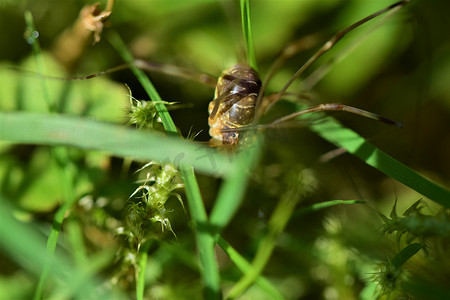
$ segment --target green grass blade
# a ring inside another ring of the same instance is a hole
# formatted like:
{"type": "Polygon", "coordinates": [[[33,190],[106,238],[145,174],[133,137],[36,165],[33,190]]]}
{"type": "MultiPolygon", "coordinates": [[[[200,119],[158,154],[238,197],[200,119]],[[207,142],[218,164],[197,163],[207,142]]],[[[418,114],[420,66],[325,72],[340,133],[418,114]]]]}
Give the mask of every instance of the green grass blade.
{"type": "Polygon", "coordinates": [[[241,203],[245,192],[250,173],[259,158],[263,143],[262,136],[260,136],[252,145],[248,145],[248,148],[238,154],[233,164],[235,166],[225,177],[225,179],[221,186],[217,199],[210,216],[210,222],[212,227],[218,232],[229,222],[241,203]]]}
{"type": "Polygon", "coordinates": [[[311,129],[325,139],[339,147],[343,147],[350,153],[361,159],[366,163],[409,187],[426,197],[442,205],[447,208],[450,208],[450,191],[425,178],[411,169],[366,141],[365,139],[353,131],[344,127],[336,120],[330,117],[326,118],[310,126],[311,129]]]}
{"type": "Polygon", "coordinates": [[[256,57],[253,38],[252,32],[251,21],[250,7],[249,0],[241,0],[240,3],[241,9],[241,13],[242,27],[247,58],[249,65],[256,70],[258,70],[256,57]]]}
{"type": "Polygon", "coordinates": [[[145,284],[145,276],[147,268],[148,255],[148,251],[150,247],[150,242],[145,245],[144,246],[138,255],[139,255],[138,261],[139,265],[138,269],[136,271],[137,275],[136,276],[136,299],[139,300],[143,300],[144,298],[145,284]]]}
{"type": "MultiPolygon", "coordinates": [[[[62,185],[65,202],[56,212],[48,239],[46,249],[49,254],[53,254],[55,251],[62,225],[66,214],[75,202],[77,198],[75,197],[73,184],[75,176],[75,168],[68,157],[67,149],[62,147],[59,147],[52,149],[55,157],[59,162],[61,167],[60,168],[62,185]]],[[[38,284],[34,298],[35,300],[41,299],[45,281],[48,276],[49,268],[47,264],[44,268],[40,278],[38,284]]]]}
{"type": "MultiPolygon", "coordinates": [[[[32,46],[33,53],[36,61],[39,73],[44,74],[44,67],[41,56],[41,49],[37,37],[35,38],[37,32],[34,25],[33,17],[30,11],[26,11],[25,14],[26,31],[29,36],[27,40],[32,46]]],[[[39,278],[38,284],[35,291],[34,298],[36,300],[42,299],[44,285],[48,276],[49,270],[49,266],[50,265],[46,264],[43,269],[41,274],[39,278]]],[[[57,227],[52,227],[50,234],[47,240],[47,253],[53,254],[56,247],[58,237],[61,225],[57,225],[57,227]]],[[[41,80],[41,85],[43,92],[45,102],[46,100],[47,108],[52,112],[50,98],[46,84],[45,80],[43,77],[41,80]]],[[[56,222],[56,215],[54,220],[56,222]]]]}
{"type": "Polygon", "coordinates": [[[298,218],[307,214],[313,212],[333,206],[343,204],[359,204],[366,203],[366,201],[360,200],[332,200],[330,201],[326,201],[318,203],[315,203],[309,206],[305,207],[302,208],[298,210],[293,214],[292,219],[298,218]]]}
{"type": "Polygon", "coordinates": [[[231,158],[219,154],[213,149],[174,137],[163,136],[157,133],[140,131],[133,129],[83,118],[63,115],[48,115],[18,112],[14,113],[0,112],[0,139],[16,143],[25,144],[56,145],[67,145],[74,146],[84,149],[100,150],[108,152],[119,157],[129,157],[139,160],[154,160],[162,162],[177,162],[192,165],[199,172],[216,176],[227,174],[232,168],[231,158]]]}
{"type": "Polygon", "coordinates": [[[393,258],[391,262],[393,266],[397,269],[401,268],[409,259],[419,251],[422,247],[419,243],[414,243],[409,245],[404,248],[393,258]]]}
{"type": "MultiPolygon", "coordinates": [[[[58,240],[60,230],[66,214],[75,201],[74,187],[73,185],[75,173],[66,149],[61,147],[52,149],[52,155],[59,163],[59,169],[61,173],[60,179],[63,187],[64,203],[58,210],[54,217],[53,224],[47,242],[47,251],[50,255],[54,254],[58,240]]],[[[36,32],[31,11],[25,11],[25,21],[27,26],[28,42],[31,43],[37,66],[40,74],[44,74],[44,65],[41,53],[40,45],[38,39],[34,37],[34,33],[36,32]]],[[[45,282],[48,276],[49,269],[49,265],[44,266],[44,267],[37,286],[34,297],[36,300],[41,299],[45,282]]],[[[41,85],[46,103],[49,111],[54,112],[55,108],[50,99],[49,91],[47,87],[45,78],[41,78],[41,85]]]]}
{"type": "Polygon", "coordinates": [[[239,296],[257,279],[269,260],[277,243],[277,239],[279,235],[284,229],[288,222],[297,204],[304,196],[307,190],[306,185],[307,181],[301,174],[299,177],[281,197],[270,218],[266,236],[262,239],[257,252],[252,262],[251,266],[243,276],[232,288],[229,292],[228,298],[235,298],[239,296]]]}
{"type": "MultiPolygon", "coordinates": [[[[135,159],[163,161],[195,166],[198,170],[212,175],[225,174],[230,171],[232,164],[226,156],[219,155],[212,149],[192,143],[173,137],[162,136],[156,133],[139,131],[115,125],[74,117],[58,115],[43,115],[27,113],[0,113],[0,139],[25,144],[70,145],[86,149],[93,149],[107,151],[120,157],[131,157],[135,159]]],[[[190,211],[197,229],[199,248],[202,254],[200,258],[203,264],[203,276],[209,291],[213,291],[218,296],[218,271],[213,251],[214,240],[211,235],[211,231],[206,229],[208,225],[206,214],[192,168],[188,170],[184,166],[179,168],[184,176],[185,185],[191,187],[186,189],[190,211]]]]}
{"type": "Polygon", "coordinates": [[[130,68],[145,90],[149,96],[152,101],[156,102],[155,107],[161,119],[163,125],[166,131],[177,135],[177,129],[168,111],[156,89],[152,83],[142,70],[139,69],[132,64],[134,59],[117,33],[111,33],[109,36],[109,40],[114,47],[115,47],[126,63],[130,63],[130,68]]]}
{"type": "Polygon", "coordinates": [[[138,300],[142,300],[144,299],[145,281],[145,273],[146,271],[148,254],[146,252],[142,252],[140,253],[139,264],[139,275],[137,276],[136,287],[136,299],[138,300]]]}
{"type": "MultiPolygon", "coordinates": [[[[196,178],[192,167],[193,163],[186,163],[186,161],[179,161],[179,169],[185,184],[185,188],[191,215],[194,221],[197,236],[197,240],[200,256],[200,260],[203,267],[201,270],[204,283],[205,283],[205,296],[209,299],[220,299],[220,280],[218,268],[214,253],[214,240],[211,230],[207,230],[208,226],[208,221],[206,212],[196,178]]],[[[152,101],[156,101],[155,107],[162,121],[164,127],[167,132],[173,134],[178,134],[177,129],[160,97],[152,83],[142,70],[140,70],[131,64],[130,68],[146,91],[152,101]]],[[[131,63],[134,59],[123,42],[117,34],[112,34],[109,39],[127,63],[131,63]]],[[[171,160],[173,164],[177,160],[171,160]]],[[[183,155],[177,157],[181,159],[183,155]]]]}
{"type": "MultiPolygon", "coordinates": [[[[218,236],[217,242],[221,248],[225,251],[232,261],[243,274],[245,274],[249,271],[251,267],[250,263],[246,261],[244,257],[243,257],[232,247],[228,243],[222,236],[218,236]]],[[[279,292],[267,279],[260,275],[255,281],[268,295],[272,299],[285,299],[279,292]]]]}
{"type": "MultiPolygon", "coordinates": [[[[24,17],[25,15],[26,31],[25,36],[28,36],[27,41],[32,47],[33,53],[38,69],[39,74],[45,74],[43,61],[41,57],[41,48],[38,39],[39,34],[36,30],[34,24],[32,13],[30,11],[26,11],[24,17]]],[[[43,92],[45,102],[46,100],[47,107],[50,112],[54,111],[54,108],[51,102],[49,92],[46,84],[46,80],[43,76],[41,79],[41,85],[43,92]]]]}
{"type": "Polygon", "coordinates": [[[192,188],[186,189],[186,194],[191,215],[192,215],[197,236],[197,241],[199,253],[199,257],[202,267],[201,269],[203,280],[205,284],[205,299],[220,299],[220,279],[217,262],[214,252],[214,248],[215,242],[212,229],[208,221],[207,215],[203,203],[198,185],[192,168],[191,168],[190,168],[185,165],[180,166],[180,172],[182,173],[185,186],[189,186],[192,188]]]}

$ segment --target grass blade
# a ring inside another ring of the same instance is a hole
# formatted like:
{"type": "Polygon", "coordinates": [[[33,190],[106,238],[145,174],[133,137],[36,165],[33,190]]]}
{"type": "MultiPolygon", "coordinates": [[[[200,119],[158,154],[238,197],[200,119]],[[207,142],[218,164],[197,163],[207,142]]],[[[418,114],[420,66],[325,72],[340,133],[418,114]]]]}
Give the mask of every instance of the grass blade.
{"type": "Polygon", "coordinates": [[[248,62],[250,66],[256,70],[258,70],[257,66],[257,62],[255,53],[253,37],[252,33],[251,20],[250,7],[249,0],[240,0],[241,9],[241,13],[242,27],[244,39],[246,53],[248,62]]]}
{"type": "Polygon", "coordinates": [[[402,183],[426,197],[442,205],[447,208],[450,208],[450,191],[425,178],[400,162],[369,143],[362,137],[353,131],[344,127],[336,120],[330,117],[326,117],[325,119],[310,126],[311,129],[325,139],[339,147],[343,147],[350,153],[361,159],[367,164],[375,168],[402,183]]]}
{"type": "Polygon", "coordinates": [[[310,189],[308,186],[311,182],[311,178],[309,172],[301,172],[296,179],[291,184],[281,197],[270,218],[268,225],[267,233],[261,241],[255,256],[249,269],[243,276],[231,289],[227,297],[230,298],[235,298],[241,295],[260,275],[270,258],[277,243],[277,239],[279,235],[284,229],[288,222],[298,202],[302,200],[304,196],[308,193],[310,189]]]}
{"type": "Polygon", "coordinates": [[[199,258],[202,266],[201,270],[203,279],[205,286],[205,299],[220,299],[220,286],[219,288],[220,279],[216,257],[214,253],[214,249],[215,241],[212,230],[207,218],[206,211],[204,207],[199,188],[192,167],[188,167],[184,165],[180,167],[180,172],[182,173],[185,186],[190,186],[190,189],[186,188],[186,194],[188,201],[190,212],[194,221],[195,230],[196,230],[199,254],[199,258]]]}
{"type": "Polygon", "coordinates": [[[145,284],[145,276],[147,268],[148,255],[148,251],[150,247],[150,243],[147,243],[142,249],[142,251],[138,254],[139,258],[137,259],[139,263],[138,268],[136,271],[136,299],[139,300],[143,300],[144,298],[145,284]]]}
{"type": "MultiPolygon", "coordinates": [[[[28,36],[27,41],[32,47],[33,53],[37,66],[39,74],[44,74],[44,66],[43,61],[41,57],[41,48],[38,39],[39,34],[36,30],[34,24],[32,13],[30,11],[26,11],[25,13],[26,31],[25,36],[28,36]]],[[[47,107],[50,112],[54,110],[51,102],[49,93],[46,84],[45,78],[43,76],[41,79],[41,85],[44,96],[44,100],[46,101],[47,107]]]]}
{"type": "Polygon", "coordinates": [[[343,204],[359,204],[366,203],[366,201],[360,200],[333,200],[329,201],[326,201],[318,203],[315,203],[306,207],[304,207],[298,210],[293,214],[292,219],[298,218],[309,213],[313,212],[333,206],[343,204]]]}
{"type": "Polygon", "coordinates": [[[157,133],[140,131],[129,128],[88,119],[64,115],[46,115],[20,112],[12,113],[0,112],[0,139],[16,143],[25,144],[56,145],[68,145],[86,149],[106,151],[119,157],[129,157],[140,160],[154,160],[162,162],[175,162],[193,165],[197,171],[215,176],[227,174],[232,168],[231,158],[219,154],[212,149],[173,137],[168,137],[157,133]]]}
{"type": "MultiPolygon", "coordinates": [[[[59,235],[64,218],[67,212],[72,206],[76,199],[74,192],[73,180],[75,176],[74,167],[69,157],[67,149],[60,147],[52,149],[52,154],[59,164],[59,170],[61,174],[60,178],[63,189],[65,203],[59,208],[54,217],[53,224],[47,242],[46,250],[49,255],[53,255],[55,251],[59,235]]],[[[44,64],[41,54],[41,50],[39,42],[35,33],[36,32],[32,15],[30,11],[25,11],[25,20],[27,28],[28,37],[28,41],[32,46],[34,56],[40,74],[44,74],[44,64]]],[[[51,267],[47,263],[43,269],[33,298],[37,300],[42,298],[44,285],[51,267]]],[[[49,91],[46,84],[45,78],[41,78],[41,85],[48,110],[51,112],[55,112],[55,106],[51,101],[49,91]]]]}
{"type": "MultiPolygon", "coordinates": [[[[232,247],[228,243],[222,236],[218,236],[217,242],[220,246],[230,258],[231,260],[244,275],[251,269],[251,265],[232,247]]],[[[271,299],[284,299],[277,289],[265,278],[263,276],[259,276],[255,281],[259,286],[267,292],[271,299]]]]}
{"type": "Polygon", "coordinates": [[[166,131],[173,134],[177,134],[177,129],[174,123],[169,114],[167,109],[153,84],[152,83],[142,70],[139,69],[132,64],[134,59],[119,36],[115,33],[111,33],[109,36],[109,40],[123,58],[125,62],[130,64],[130,68],[145,90],[149,96],[152,101],[156,102],[155,107],[160,117],[164,127],[166,131]]]}
{"type": "MultiPolygon", "coordinates": [[[[75,197],[73,183],[74,182],[75,166],[70,161],[66,148],[62,147],[56,147],[52,152],[59,161],[61,168],[60,167],[62,185],[65,202],[57,211],[54,217],[53,223],[47,242],[46,250],[49,254],[53,254],[55,251],[62,225],[66,214],[75,202],[77,198],[75,197]]],[[[41,299],[44,285],[47,277],[50,270],[49,265],[46,265],[39,280],[34,299],[41,299]]]]}
{"type": "MultiPolygon", "coordinates": [[[[200,256],[200,260],[203,267],[201,270],[203,279],[206,286],[205,291],[205,296],[209,299],[220,299],[220,288],[219,286],[220,280],[218,268],[214,253],[214,239],[212,235],[212,231],[207,229],[209,225],[206,212],[196,178],[191,164],[188,164],[184,161],[179,163],[179,169],[183,179],[191,215],[194,221],[197,236],[197,240],[200,256]]],[[[177,129],[160,97],[155,88],[145,73],[131,64],[130,68],[146,91],[152,101],[156,101],[155,106],[162,121],[164,127],[167,132],[171,134],[178,134],[177,129]]],[[[109,39],[127,63],[131,63],[134,59],[120,38],[117,34],[112,34],[109,39]]],[[[170,162],[177,162],[175,159],[170,162]]]]}
{"type": "Polygon", "coordinates": [[[210,216],[210,222],[212,227],[218,232],[230,221],[242,201],[251,172],[261,153],[261,149],[263,146],[263,140],[261,135],[252,145],[238,154],[234,162],[234,166],[238,166],[231,169],[229,173],[224,177],[225,179],[221,186],[217,199],[210,216]]]}
{"type": "Polygon", "coordinates": [[[397,269],[401,268],[409,259],[419,251],[422,247],[419,243],[414,243],[409,245],[404,248],[393,258],[391,262],[393,266],[397,269]]]}

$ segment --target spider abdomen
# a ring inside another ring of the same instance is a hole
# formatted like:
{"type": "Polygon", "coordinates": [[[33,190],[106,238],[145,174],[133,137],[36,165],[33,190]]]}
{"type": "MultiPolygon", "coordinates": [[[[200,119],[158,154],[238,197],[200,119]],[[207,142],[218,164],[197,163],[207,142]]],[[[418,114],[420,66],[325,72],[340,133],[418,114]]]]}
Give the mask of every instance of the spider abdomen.
{"type": "Polygon", "coordinates": [[[216,87],[214,100],[209,103],[209,124],[210,128],[209,132],[212,138],[212,143],[216,145],[236,145],[239,141],[239,134],[238,130],[232,131],[248,125],[254,120],[257,99],[261,86],[261,82],[257,73],[254,69],[245,64],[237,64],[232,67],[225,70],[219,78],[216,87]]]}

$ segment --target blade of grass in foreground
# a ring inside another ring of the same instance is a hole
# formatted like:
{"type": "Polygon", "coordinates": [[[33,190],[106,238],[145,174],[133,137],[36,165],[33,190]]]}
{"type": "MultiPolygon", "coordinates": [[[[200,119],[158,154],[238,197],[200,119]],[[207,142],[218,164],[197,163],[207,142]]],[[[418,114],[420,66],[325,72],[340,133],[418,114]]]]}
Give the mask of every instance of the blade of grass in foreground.
{"type": "MultiPolygon", "coordinates": [[[[220,281],[218,268],[214,253],[214,239],[211,229],[210,231],[206,212],[192,166],[184,162],[180,162],[179,167],[185,186],[188,203],[196,231],[200,258],[203,268],[201,269],[203,280],[205,284],[205,297],[208,299],[220,299],[220,281]]],[[[134,59],[120,38],[117,34],[111,34],[109,40],[117,50],[124,60],[131,65],[130,68],[146,91],[152,101],[156,101],[155,107],[167,132],[173,134],[177,134],[177,129],[159,95],[147,76],[140,70],[131,64],[134,59]]]]}
{"type": "Polygon", "coordinates": [[[450,208],[450,191],[425,178],[368,142],[362,137],[353,131],[344,127],[336,120],[330,117],[327,117],[308,127],[312,130],[328,141],[339,147],[345,148],[348,152],[356,156],[361,159],[366,163],[409,187],[426,197],[442,205],[447,208],[450,208]]]}
{"type": "Polygon", "coordinates": [[[216,176],[227,174],[232,168],[231,157],[220,155],[214,150],[207,147],[173,137],[164,136],[153,132],[141,131],[112,124],[96,121],[90,119],[63,115],[52,115],[18,112],[10,113],[0,112],[0,140],[23,144],[56,145],[68,145],[90,150],[97,150],[106,151],[119,157],[129,157],[139,160],[154,160],[162,162],[172,161],[185,163],[193,166],[200,172],[216,176]]]}
{"type": "Polygon", "coordinates": [[[225,227],[234,215],[243,199],[247,185],[247,183],[251,175],[251,171],[259,159],[264,142],[262,136],[258,136],[251,145],[249,145],[239,153],[238,153],[233,163],[240,168],[233,168],[228,174],[224,176],[224,180],[221,185],[215,204],[210,215],[210,224],[218,234],[222,228],[225,227]]]}

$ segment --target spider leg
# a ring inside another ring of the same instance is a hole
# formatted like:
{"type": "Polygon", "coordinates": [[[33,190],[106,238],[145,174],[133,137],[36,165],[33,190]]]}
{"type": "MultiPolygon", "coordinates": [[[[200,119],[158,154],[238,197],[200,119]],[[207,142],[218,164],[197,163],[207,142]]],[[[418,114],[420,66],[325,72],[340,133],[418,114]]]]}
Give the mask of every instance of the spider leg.
{"type": "MultiPolygon", "coordinates": [[[[314,53],[297,71],[285,85],[272,99],[273,102],[277,102],[285,93],[286,91],[297,78],[313,63],[322,55],[327,52],[335,46],[346,34],[350,32],[354,29],[371,20],[379,16],[388,12],[394,13],[398,10],[405,5],[411,1],[409,0],[403,0],[395,3],[368,16],[356,22],[333,35],[328,41],[323,44],[321,48],[314,53]]],[[[255,121],[257,121],[261,115],[266,109],[261,105],[263,96],[261,92],[258,98],[256,110],[257,114],[255,121]]],[[[284,62],[285,58],[283,56],[280,60],[280,63],[284,62]]],[[[265,87],[264,84],[261,91],[264,91],[265,87]]],[[[285,55],[285,57],[291,57],[286,55],[285,55]]],[[[292,49],[295,50],[295,47],[292,49]]],[[[269,74],[271,76],[273,75],[269,74]]]]}

